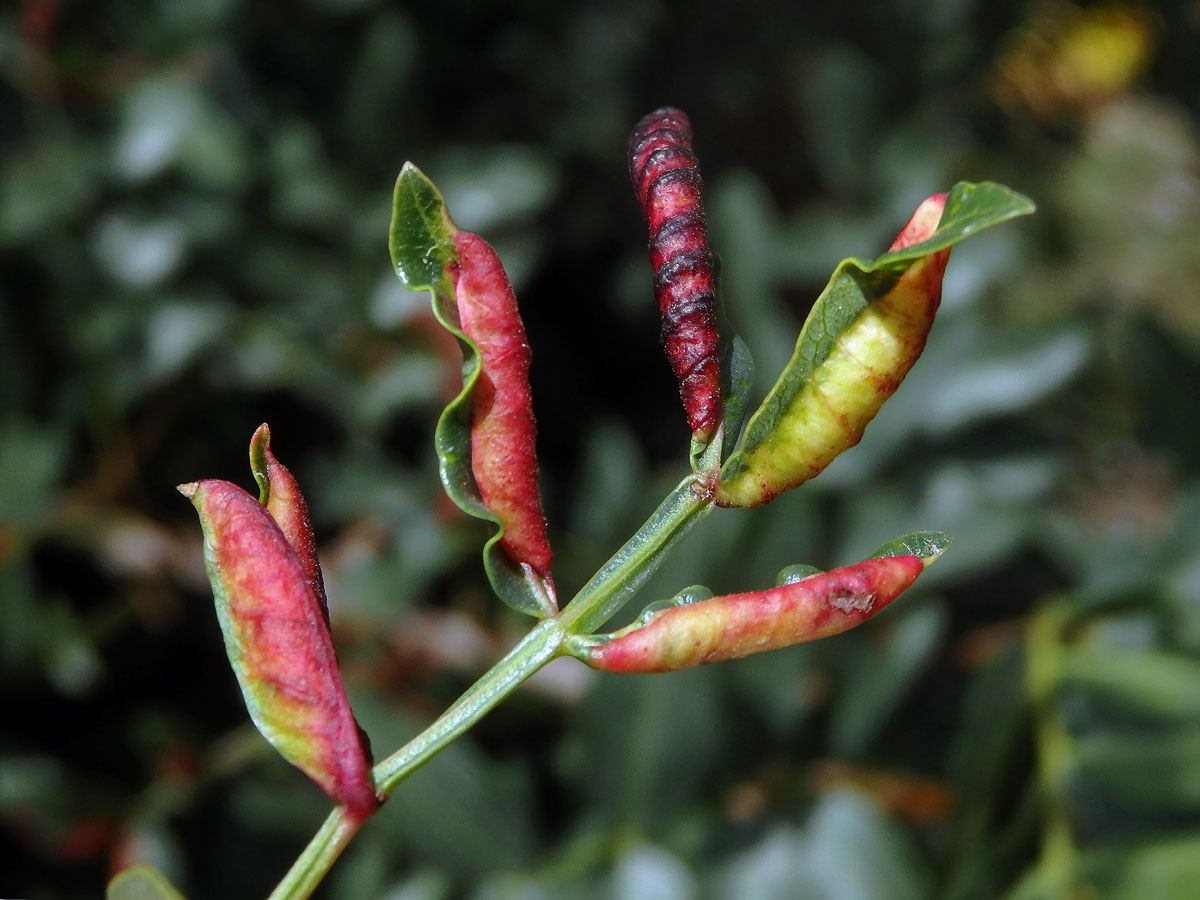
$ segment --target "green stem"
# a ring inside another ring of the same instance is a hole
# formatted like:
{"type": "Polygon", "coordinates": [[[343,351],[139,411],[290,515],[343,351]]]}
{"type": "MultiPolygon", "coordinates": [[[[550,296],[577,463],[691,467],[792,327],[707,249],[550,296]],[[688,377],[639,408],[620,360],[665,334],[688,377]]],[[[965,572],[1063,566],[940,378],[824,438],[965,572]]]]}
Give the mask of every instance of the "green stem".
{"type": "Polygon", "coordinates": [[[361,826],[364,820],[348,816],[344,807],[339,806],[330,812],[325,821],[286,875],[271,894],[267,900],[301,900],[309,897],[316,888],[361,826]]]}
{"type": "Polygon", "coordinates": [[[568,633],[586,633],[602,624],[655,572],[668,553],[711,509],[711,492],[703,490],[703,480],[690,475],[670,494],[637,533],[594,576],[559,615],[542,621],[422,733],[374,768],[374,778],[380,797],[387,797],[401,781],[465,731],[558,653],[568,633]]]}
{"type": "MultiPolygon", "coordinates": [[[[560,653],[564,640],[570,634],[587,634],[602,624],[647,581],[678,542],[712,510],[713,494],[703,474],[686,477],[631,539],[601,568],[559,615],[542,621],[423,732],[373,768],[373,775],[381,803],[405,779],[484,716],[531,675],[560,653]]],[[[334,810],[267,900],[304,900],[310,896],[362,823],[348,818],[340,806],[334,810]]]]}
{"type": "Polygon", "coordinates": [[[563,633],[557,619],[543,620],[427,728],[403,747],[375,766],[373,773],[377,790],[382,801],[409,775],[473,725],[531,675],[557,655],[563,639],[563,633]]]}
{"type": "Polygon", "coordinates": [[[675,546],[711,511],[714,497],[709,477],[702,473],[689,475],[673,490],[636,534],[602,567],[563,610],[557,619],[568,632],[576,634],[590,634],[598,628],[635,594],[656,571],[675,546]]]}

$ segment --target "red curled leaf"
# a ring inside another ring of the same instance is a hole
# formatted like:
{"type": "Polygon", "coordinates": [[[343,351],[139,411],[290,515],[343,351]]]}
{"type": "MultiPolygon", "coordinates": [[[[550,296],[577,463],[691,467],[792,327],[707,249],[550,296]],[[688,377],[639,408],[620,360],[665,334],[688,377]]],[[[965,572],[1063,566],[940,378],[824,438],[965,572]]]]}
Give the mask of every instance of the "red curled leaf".
{"type": "Polygon", "coordinates": [[[207,480],[178,487],[197,509],[203,530],[205,562],[228,655],[250,714],[258,729],[283,757],[309,775],[334,801],[345,806],[351,815],[362,820],[378,806],[372,782],[370,750],[350,708],[321,606],[311,587],[308,574],[285,535],[268,510],[246,491],[226,481],[207,480]]]}
{"type": "Polygon", "coordinates": [[[670,363],[678,381],[689,425],[698,440],[709,441],[721,419],[722,403],[714,260],[708,244],[698,161],[693,151],[689,119],[681,110],[665,107],[649,114],[637,123],[630,138],[628,157],[630,175],[649,230],[649,245],[655,292],[662,320],[662,337],[670,363]]]}
{"type": "Polygon", "coordinates": [[[328,625],[328,605],[316,547],[315,537],[306,501],[290,471],[274,456],[270,446],[271,435],[268,425],[264,423],[254,433],[250,447],[251,468],[260,490],[259,500],[277,523],[305,571],[309,585],[317,599],[328,625]]]}
{"type": "Polygon", "coordinates": [[[528,380],[530,352],[512,289],[494,250],[479,237],[456,228],[438,191],[421,170],[406,162],[396,183],[389,246],[396,273],[409,289],[431,291],[435,318],[457,338],[463,352],[462,390],[440,415],[435,435],[440,475],[448,496],[462,511],[495,524],[496,531],[485,544],[483,558],[488,577],[498,596],[515,609],[541,619],[555,614],[557,605],[550,567],[552,559],[538,486],[536,432],[528,380]]]}
{"type": "Polygon", "coordinates": [[[462,330],[479,351],[481,370],[471,398],[471,453],[473,474],[485,506],[505,523],[499,543],[512,558],[532,567],[543,581],[552,585],[550,570],[552,558],[539,491],[535,423],[529,386],[530,350],[513,291],[495,251],[477,235],[459,230],[453,236],[459,264],[451,269],[462,330]]]}
{"type": "Polygon", "coordinates": [[[666,672],[735,658],[836,635],[863,622],[887,606],[916,580],[922,570],[935,560],[950,542],[944,534],[914,534],[881,548],[877,557],[849,566],[800,578],[767,590],[691,600],[643,615],[635,624],[613,634],[578,638],[568,650],[593,668],[616,672],[666,672]]]}

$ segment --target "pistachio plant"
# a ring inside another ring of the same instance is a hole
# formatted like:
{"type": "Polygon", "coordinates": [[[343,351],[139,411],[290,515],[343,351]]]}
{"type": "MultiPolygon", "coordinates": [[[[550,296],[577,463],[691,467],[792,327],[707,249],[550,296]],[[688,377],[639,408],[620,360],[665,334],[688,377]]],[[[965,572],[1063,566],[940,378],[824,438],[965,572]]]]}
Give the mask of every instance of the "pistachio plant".
{"type": "MultiPolygon", "coordinates": [[[[335,806],[270,900],[307,898],[360,827],[403,781],[550,660],[567,655],[590,667],[617,673],[673,671],[829,637],[863,622],[890,604],[945,550],[951,538],[935,531],[911,534],[887,543],[869,558],[828,572],[800,564],[781,571],[773,586],[719,597],[696,585],[650,605],[628,626],[609,634],[597,631],[636,593],[689,531],[714,510],[756,507],[817,475],[839,454],[853,445],[920,355],[941,299],[942,278],[953,245],[976,232],[1033,210],[1031,201],[995,183],[962,183],[923,202],[886,252],[871,261],[849,258],[838,265],[800,332],[793,355],[755,412],[748,416],[753,369],[749,349],[722,321],[703,208],[702,185],[687,115],[668,107],[647,115],[633,130],[628,157],[634,192],[647,221],[654,291],[662,316],[662,338],[691,431],[690,470],[641,527],[566,604],[560,604],[538,484],[535,424],[529,387],[530,351],[514,294],[498,256],[482,238],[457,227],[433,182],[408,162],[397,179],[389,244],[394,271],[409,289],[429,291],[436,317],[457,339],[463,354],[462,389],[441,414],[434,433],[441,479],[449,498],[465,512],[490,524],[482,563],[497,598],[535,621],[528,634],[416,738],[377,763],[349,705],[331,640],[322,580],[307,509],[294,478],[274,456],[266,424],[255,431],[249,451],[258,497],[227,481],[210,479],[179,486],[200,515],[206,564],[228,655],[254,722],[267,741],[328,794],[335,806]]],[[[145,868],[122,872],[110,885],[110,898],[179,897],[162,876],[145,868]]]]}

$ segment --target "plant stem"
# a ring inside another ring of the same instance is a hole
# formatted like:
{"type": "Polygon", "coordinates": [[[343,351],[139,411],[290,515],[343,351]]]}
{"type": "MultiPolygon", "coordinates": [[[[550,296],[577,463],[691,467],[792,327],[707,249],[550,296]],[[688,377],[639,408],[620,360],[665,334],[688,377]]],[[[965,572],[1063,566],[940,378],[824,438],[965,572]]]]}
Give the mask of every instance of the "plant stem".
{"type": "Polygon", "coordinates": [[[596,630],[644,585],[674,548],[712,510],[713,492],[707,476],[701,473],[688,476],[668,496],[639,530],[593,577],[563,610],[557,619],[566,631],[576,634],[588,634],[596,630]]]}
{"type": "MultiPolygon", "coordinates": [[[[382,803],[401,782],[484,716],[536,671],[559,654],[568,634],[587,634],[602,624],[650,578],[673,548],[712,509],[713,493],[703,475],[690,475],[679,484],[631,539],[601,568],[559,615],[543,620],[424,731],[373,768],[376,789],[382,803]]],[[[334,810],[267,900],[304,900],[310,896],[362,823],[349,818],[341,806],[334,810]]]]}
{"type": "Polygon", "coordinates": [[[373,774],[381,800],[386,799],[399,783],[465,731],[558,653],[564,635],[557,619],[552,618],[540,622],[503,658],[478,680],[427,728],[403,747],[375,766],[373,774]]]}
{"type": "Polygon", "coordinates": [[[374,768],[376,789],[385,799],[400,782],[467,729],[558,653],[568,633],[586,633],[604,622],[655,572],[668,553],[711,509],[711,492],[694,489],[704,482],[692,475],[678,485],[633,537],[604,565],[559,615],[542,621],[422,733],[374,768]]]}
{"type": "Polygon", "coordinates": [[[364,820],[349,816],[345,808],[340,806],[332,810],[318,831],[267,900],[302,900],[309,897],[316,888],[361,826],[364,820]]]}

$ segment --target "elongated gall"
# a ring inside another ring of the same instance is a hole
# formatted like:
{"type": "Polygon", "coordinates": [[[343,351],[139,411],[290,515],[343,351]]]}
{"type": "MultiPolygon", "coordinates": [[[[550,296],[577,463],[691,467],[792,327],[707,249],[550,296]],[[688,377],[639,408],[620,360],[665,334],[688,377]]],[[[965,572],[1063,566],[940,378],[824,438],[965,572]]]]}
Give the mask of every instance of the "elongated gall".
{"type": "Polygon", "coordinates": [[[722,398],[713,253],[709,250],[698,161],[692,149],[692,135],[688,117],[680,110],[666,106],[645,116],[635,127],[630,139],[628,158],[631,180],[648,226],[650,259],[654,275],[654,291],[660,310],[664,347],[677,380],[689,425],[697,439],[708,440],[720,422],[722,398]]]}

